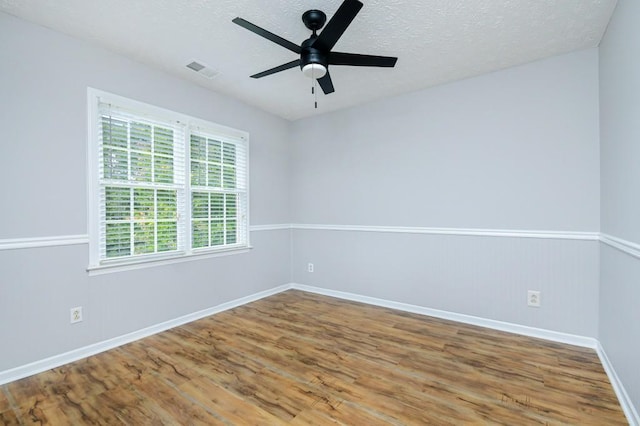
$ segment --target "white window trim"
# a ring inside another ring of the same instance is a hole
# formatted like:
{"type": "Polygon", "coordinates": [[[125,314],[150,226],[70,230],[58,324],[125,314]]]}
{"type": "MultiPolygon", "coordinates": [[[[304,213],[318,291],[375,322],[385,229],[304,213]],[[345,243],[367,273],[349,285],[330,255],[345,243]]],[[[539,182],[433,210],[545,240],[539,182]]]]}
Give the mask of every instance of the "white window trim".
{"type": "Polygon", "coordinates": [[[249,133],[166,109],[89,87],[87,91],[88,146],[87,153],[87,207],[89,246],[89,263],[87,270],[92,275],[136,269],[179,262],[243,253],[252,248],[250,241],[250,194],[249,133]],[[191,227],[185,227],[186,250],[168,253],[160,253],[120,259],[100,260],[99,248],[100,240],[100,221],[99,214],[100,192],[99,173],[101,165],[99,163],[99,132],[98,125],[99,101],[112,103],[119,106],[137,111],[144,111],[158,118],[181,122],[187,124],[185,150],[185,174],[186,212],[190,226],[190,158],[189,128],[193,127],[207,130],[222,137],[243,142],[246,152],[246,244],[191,249],[191,227]]]}

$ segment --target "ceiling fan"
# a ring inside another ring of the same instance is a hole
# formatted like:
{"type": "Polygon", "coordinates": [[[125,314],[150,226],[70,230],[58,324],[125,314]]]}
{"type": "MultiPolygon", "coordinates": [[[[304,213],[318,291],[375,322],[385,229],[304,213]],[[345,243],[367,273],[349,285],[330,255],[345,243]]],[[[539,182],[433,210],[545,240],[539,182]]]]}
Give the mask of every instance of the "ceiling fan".
{"type": "Polygon", "coordinates": [[[306,27],[314,33],[300,45],[289,41],[258,26],[238,17],[231,21],[301,56],[298,59],[250,76],[254,78],[260,78],[299,66],[304,75],[317,80],[324,93],[328,94],[334,92],[334,87],[328,69],[329,65],[365,66],[374,67],[394,67],[398,57],[380,56],[338,52],[333,52],[332,49],[363,6],[359,0],[345,0],[318,36],[317,31],[323,28],[326,21],[326,14],[319,10],[308,10],[302,16],[302,20],[306,27]]]}

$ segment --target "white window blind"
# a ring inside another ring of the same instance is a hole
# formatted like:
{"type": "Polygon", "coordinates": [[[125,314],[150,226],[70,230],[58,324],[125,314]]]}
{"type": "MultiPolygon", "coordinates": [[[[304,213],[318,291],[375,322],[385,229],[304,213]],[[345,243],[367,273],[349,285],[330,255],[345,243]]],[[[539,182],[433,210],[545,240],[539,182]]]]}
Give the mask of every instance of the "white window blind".
{"type": "Polygon", "coordinates": [[[107,103],[99,103],[99,132],[100,193],[100,216],[102,224],[100,235],[100,256],[103,260],[149,254],[184,251],[184,238],[178,230],[184,227],[179,218],[180,204],[184,204],[184,126],[178,123],[154,120],[107,103]]]}
{"type": "Polygon", "coordinates": [[[218,137],[197,129],[190,134],[191,202],[191,239],[193,248],[222,246],[223,245],[242,245],[246,244],[247,189],[246,184],[246,152],[242,147],[241,142],[218,137]]]}
{"type": "Polygon", "coordinates": [[[247,138],[240,132],[190,117],[116,97],[115,101],[108,96],[95,96],[94,123],[91,131],[92,155],[92,192],[90,210],[95,215],[92,219],[94,235],[89,234],[92,244],[90,269],[115,264],[136,262],[248,247],[248,189],[247,138]]]}

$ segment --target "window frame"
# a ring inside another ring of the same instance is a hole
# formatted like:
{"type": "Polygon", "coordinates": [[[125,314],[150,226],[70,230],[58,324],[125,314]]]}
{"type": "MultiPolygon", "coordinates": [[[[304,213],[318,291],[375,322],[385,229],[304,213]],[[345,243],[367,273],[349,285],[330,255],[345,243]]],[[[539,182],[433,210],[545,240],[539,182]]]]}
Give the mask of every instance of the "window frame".
{"type": "Polygon", "coordinates": [[[88,87],[87,91],[88,131],[87,172],[87,207],[89,246],[89,264],[87,268],[90,275],[147,267],[151,266],[247,252],[251,248],[250,237],[249,136],[248,132],[235,129],[104,91],[88,87]],[[177,201],[178,216],[177,223],[177,251],[133,255],[117,258],[101,258],[101,226],[106,225],[106,220],[102,219],[101,192],[103,186],[100,180],[102,165],[100,161],[100,103],[111,103],[118,108],[131,110],[142,119],[179,123],[184,127],[182,133],[184,148],[182,157],[184,174],[178,194],[182,199],[177,201]],[[199,135],[204,133],[224,142],[234,144],[243,148],[244,156],[244,189],[236,192],[244,192],[244,221],[238,206],[238,228],[243,227],[240,237],[244,236],[244,242],[233,244],[192,248],[192,225],[191,198],[193,190],[191,186],[191,157],[190,153],[192,132],[199,135]],[[182,239],[183,247],[178,246],[182,239]],[[181,211],[179,204],[184,205],[181,211]]]}

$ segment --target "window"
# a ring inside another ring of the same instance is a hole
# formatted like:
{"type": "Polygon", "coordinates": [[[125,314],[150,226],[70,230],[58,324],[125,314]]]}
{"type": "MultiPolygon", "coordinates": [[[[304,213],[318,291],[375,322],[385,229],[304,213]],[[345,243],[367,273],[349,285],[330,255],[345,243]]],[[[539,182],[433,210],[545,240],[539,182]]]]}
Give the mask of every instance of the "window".
{"type": "Polygon", "coordinates": [[[91,256],[89,269],[126,264],[224,252],[248,248],[248,151],[246,133],[102,92],[89,89],[90,129],[89,148],[90,192],[89,203],[91,256]]]}
{"type": "Polygon", "coordinates": [[[238,227],[243,225],[238,223],[238,207],[242,202],[243,191],[238,179],[242,174],[239,170],[245,169],[244,161],[239,161],[243,156],[239,155],[236,145],[199,132],[192,132],[190,138],[191,198],[192,248],[219,246],[237,244],[238,227]]]}

